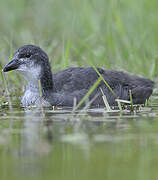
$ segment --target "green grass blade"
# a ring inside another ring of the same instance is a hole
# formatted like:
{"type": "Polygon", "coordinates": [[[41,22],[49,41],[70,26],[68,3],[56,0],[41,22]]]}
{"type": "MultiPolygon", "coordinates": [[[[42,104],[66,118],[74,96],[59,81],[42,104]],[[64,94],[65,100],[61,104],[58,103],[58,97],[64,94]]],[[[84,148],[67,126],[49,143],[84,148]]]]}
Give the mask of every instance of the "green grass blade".
{"type": "Polygon", "coordinates": [[[102,88],[100,88],[102,95],[103,100],[105,105],[107,109],[107,111],[112,111],[112,109],[111,109],[106,97],[106,96],[103,91],[102,88]]]}
{"type": "Polygon", "coordinates": [[[118,99],[115,100],[117,101],[120,112],[122,114],[123,111],[120,100],[118,99]]]}
{"type": "Polygon", "coordinates": [[[92,93],[98,86],[102,80],[100,77],[98,79],[89,90],[87,93],[81,100],[78,104],[75,109],[76,110],[81,107],[81,106],[92,93]]]}
{"type": "Polygon", "coordinates": [[[117,97],[117,96],[110,86],[108,84],[103,77],[99,72],[95,66],[92,66],[97,73],[106,85],[114,96],[117,97]]]}
{"type": "MultiPolygon", "coordinates": [[[[108,84],[103,77],[99,72],[95,66],[87,59],[86,60],[83,56],[82,58],[91,66],[92,66],[97,73],[106,85],[114,96],[117,97],[117,96],[110,86],[108,84]]],[[[81,56],[77,49],[73,47],[73,50],[75,50],[75,52],[81,56]]]]}
{"type": "Polygon", "coordinates": [[[130,89],[129,91],[130,99],[131,108],[132,112],[134,108],[133,106],[133,102],[132,93],[130,89]]]}
{"type": "Polygon", "coordinates": [[[65,60],[64,67],[67,68],[69,63],[70,49],[71,45],[70,47],[70,42],[68,41],[65,52],[65,60]]]}

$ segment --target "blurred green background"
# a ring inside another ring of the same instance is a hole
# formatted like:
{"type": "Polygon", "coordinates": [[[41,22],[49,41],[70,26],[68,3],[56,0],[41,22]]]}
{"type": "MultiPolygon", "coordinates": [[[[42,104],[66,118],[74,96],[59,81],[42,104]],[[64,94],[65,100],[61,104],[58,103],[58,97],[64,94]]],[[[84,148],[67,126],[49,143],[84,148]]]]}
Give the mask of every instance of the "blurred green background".
{"type": "MultiPolygon", "coordinates": [[[[158,162],[157,154],[158,150],[158,99],[156,95],[153,103],[144,109],[139,113],[129,113],[125,112],[122,116],[118,113],[111,114],[104,112],[103,116],[96,116],[92,117],[84,114],[77,117],[71,114],[53,111],[48,111],[44,120],[40,115],[42,114],[32,110],[25,111],[19,106],[10,110],[6,107],[2,105],[4,95],[2,90],[4,90],[4,83],[2,83],[2,75],[0,72],[0,116],[0,179],[5,180],[12,179],[29,179],[33,180],[40,179],[62,179],[66,180],[75,179],[96,179],[109,179],[107,180],[119,179],[156,180],[158,176],[157,166],[158,162]]],[[[25,44],[34,44],[39,46],[47,52],[50,58],[52,68],[54,72],[68,67],[77,66],[88,66],[93,65],[110,69],[123,70],[155,80],[158,74],[158,0],[44,0],[0,0],[0,70],[9,60],[16,49],[25,44]]],[[[6,76],[10,94],[16,93],[15,88],[21,88],[23,79],[16,72],[9,72],[6,76]]],[[[6,103],[8,100],[5,95],[6,103]]]]}
{"type": "Polygon", "coordinates": [[[90,62],[96,66],[112,69],[123,70],[142,75],[146,77],[153,77],[157,75],[155,66],[158,53],[158,38],[157,34],[158,30],[158,22],[157,24],[158,13],[157,9],[158,5],[158,0],[152,0],[98,0],[37,0],[1,0],[0,7],[0,61],[2,66],[9,61],[8,59],[16,49],[25,44],[33,44],[38,45],[48,53],[51,61],[53,70],[55,71],[72,66],[91,66],[86,62],[90,62]]]}

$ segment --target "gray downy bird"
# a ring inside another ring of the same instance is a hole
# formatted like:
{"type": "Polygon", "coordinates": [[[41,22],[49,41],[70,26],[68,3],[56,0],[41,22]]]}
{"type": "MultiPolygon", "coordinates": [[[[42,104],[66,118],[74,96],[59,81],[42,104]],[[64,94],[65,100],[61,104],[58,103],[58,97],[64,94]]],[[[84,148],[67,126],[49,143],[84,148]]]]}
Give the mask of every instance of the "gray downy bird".
{"type": "MultiPolygon", "coordinates": [[[[74,102],[74,97],[78,103],[98,79],[99,77],[98,73],[91,67],[75,67],[66,69],[53,74],[51,68],[47,54],[39,47],[32,45],[24,45],[15,52],[13,57],[11,61],[3,68],[3,72],[7,72],[13,70],[17,71],[24,76],[28,83],[25,88],[24,94],[21,100],[22,106],[26,107],[32,105],[40,106],[39,80],[40,81],[42,94],[42,102],[43,106],[68,106],[72,107],[74,102]]],[[[133,75],[123,72],[119,71],[109,70],[101,68],[97,68],[97,69],[101,75],[112,89],[114,93],[112,93],[105,83],[102,81],[89,97],[89,101],[93,99],[91,106],[97,106],[104,105],[100,88],[101,88],[106,97],[108,102],[110,106],[116,106],[118,103],[114,100],[117,98],[130,101],[130,95],[129,91],[131,90],[134,105],[135,104],[144,104],[149,98],[152,93],[154,86],[154,82],[148,79],[133,75]]]]}

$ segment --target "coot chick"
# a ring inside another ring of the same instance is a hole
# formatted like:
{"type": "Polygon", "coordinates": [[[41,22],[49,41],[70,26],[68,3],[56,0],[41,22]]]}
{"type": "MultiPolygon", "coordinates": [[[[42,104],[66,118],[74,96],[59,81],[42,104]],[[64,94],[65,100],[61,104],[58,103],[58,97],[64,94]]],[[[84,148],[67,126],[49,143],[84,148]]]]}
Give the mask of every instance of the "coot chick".
{"type": "MultiPolygon", "coordinates": [[[[96,81],[98,80],[99,76],[96,72],[92,67],[83,68],[79,67],[69,68],[58,72],[54,74],[52,74],[51,68],[47,54],[39,47],[32,45],[24,45],[17,50],[14,55],[11,61],[3,68],[3,72],[15,70],[21,73],[28,82],[26,86],[24,94],[21,101],[23,107],[28,106],[33,104],[39,107],[40,103],[39,82],[40,79],[42,94],[42,100],[43,106],[53,106],[57,105],[64,106],[73,106],[75,97],[78,103],[84,96],[96,81]]],[[[108,84],[112,89],[116,96],[112,93],[103,81],[102,81],[89,97],[89,100],[94,99],[91,105],[96,106],[100,105],[104,105],[100,88],[102,89],[107,98],[108,102],[110,106],[117,105],[115,99],[118,98],[125,100],[130,100],[129,90],[131,90],[134,104],[144,104],[146,100],[151,96],[154,85],[154,82],[148,79],[142,78],[134,75],[130,75],[126,73],[119,71],[108,70],[100,68],[96,68],[108,84]]]]}

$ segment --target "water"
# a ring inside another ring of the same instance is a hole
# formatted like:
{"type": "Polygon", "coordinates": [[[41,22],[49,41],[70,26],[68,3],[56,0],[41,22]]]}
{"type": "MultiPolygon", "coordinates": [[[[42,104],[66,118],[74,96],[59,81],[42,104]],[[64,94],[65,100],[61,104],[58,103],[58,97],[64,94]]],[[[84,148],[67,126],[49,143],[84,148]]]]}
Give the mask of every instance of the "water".
{"type": "Polygon", "coordinates": [[[107,112],[103,109],[91,109],[83,112],[73,113],[68,109],[57,109],[59,110],[45,109],[43,112],[39,109],[34,108],[30,109],[25,109],[14,106],[10,109],[6,106],[1,106],[0,111],[0,179],[5,180],[29,180],[48,180],[46,179],[68,180],[72,179],[79,180],[100,180],[104,179],[109,180],[113,179],[122,180],[126,179],[130,180],[151,179],[153,180],[158,178],[158,173],[157,169],[158,161],[158,110],[157,97],[155,96],[149,106],[141,108],[135,112],[125,111],[121,114],[118,110],[111,112],[107,112]]]}

